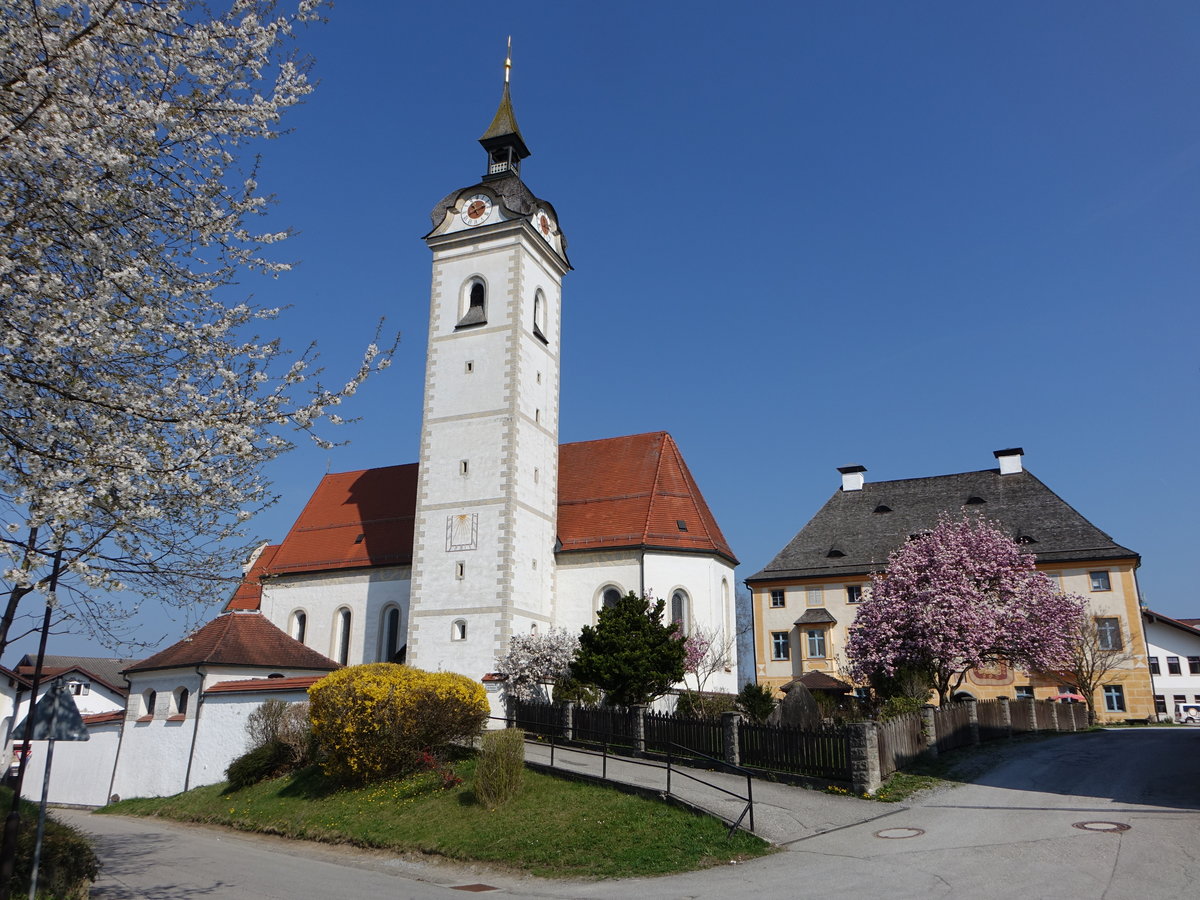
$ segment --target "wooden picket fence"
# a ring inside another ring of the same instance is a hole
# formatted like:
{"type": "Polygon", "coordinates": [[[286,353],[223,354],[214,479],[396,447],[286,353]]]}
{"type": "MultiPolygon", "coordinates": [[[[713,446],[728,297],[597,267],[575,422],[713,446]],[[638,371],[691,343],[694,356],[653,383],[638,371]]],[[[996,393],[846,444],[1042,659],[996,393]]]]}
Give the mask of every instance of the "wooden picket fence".
{"type": "Polygon", "coordinates": [[[688,718],[648,711],[644,713],[644,733],[646,750],[653,752],[680,754],[694,753],[721,759],[724,754],[723,726],[720,719],[688,718]]]}
{"type": "Polygon", "coordinates": [[[809,730],[784,726],[760,725],[743,721],[739,727],[739,738],[741,766],[791,773],[840,781],[850,781],[849,742],[847,729],[838,725],[809,730]]]}
{"type": "Polygon", "coordinates": [[[885,778],[910,764],[927,749],[923,733],[920,713],[911,713],[880,722],[878,728],[878,741],[881,776],[885,778]]]}

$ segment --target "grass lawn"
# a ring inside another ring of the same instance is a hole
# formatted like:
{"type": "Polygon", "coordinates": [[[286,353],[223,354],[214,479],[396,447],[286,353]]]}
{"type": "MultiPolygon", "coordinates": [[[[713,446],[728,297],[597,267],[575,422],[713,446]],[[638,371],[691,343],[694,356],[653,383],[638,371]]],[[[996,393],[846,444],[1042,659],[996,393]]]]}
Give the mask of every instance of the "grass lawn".
{"type": "Polygon", "coordinates": [[[771,853],[770,845],[740,830],[730,839],[722,822],[662,803],[608,789],[526,770],[521,792],[507,804],[491,812],[477,802],[470,787],[474,772],[474,758],[454,763],[463,785],[443,789],[441,778],[432,772],[347,790],[330,783],[316,767],[232,793],[223,793],[225,785],[208,786],[168,798],[126,800],[106,807],[102,812],[165,817],[177,820],[216,824],[289,837],[377,848],[430,853],[457,860],[475,860],[513,868],[544,877],[595,878],[671,874],[771,853]]]}

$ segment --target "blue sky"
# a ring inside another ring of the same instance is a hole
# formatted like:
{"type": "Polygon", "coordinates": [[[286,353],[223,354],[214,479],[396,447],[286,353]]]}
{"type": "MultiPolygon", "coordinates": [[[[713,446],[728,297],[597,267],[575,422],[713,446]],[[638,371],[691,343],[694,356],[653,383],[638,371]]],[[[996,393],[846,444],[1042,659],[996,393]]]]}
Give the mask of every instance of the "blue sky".
{"type": "MultiPolygon", "coordinates": [[[[283,501],[256,522],[263,536],[280,540],[322,474],[416,460],[431,256],[422,241],[431,208],[446,192],[478,182],[485,158],[477,143],[500,98],[505,37],[513,34],[513,100],[532,157],[522,167],[526,184],[557,208],[575,267],[564,286],[561,438],[564,442],[655,430],[672,432],[749,577],[771,559],[838,486],[837,465],[863,464],[872,481],[990,468],[993,449],[1023,445],[1027,467],[1115,540],[1143,554],[1140,584],[1150,606],[1171,616],[1200,616],[1191,568],[1196,546],[1197,287],[1200,278],[1200,6],[1186,2],[654,4],[402,4],[377,1],[336,5],[328,23],[301,34],[322,84],[287,120],[294,132],[263,147],[262,183],[279,197],[270,219],[300,232],[280,252],[300,264],[280,281],[244,285],[264,305],[289,304],[279,332],[296,349],[317,340],[332,383],[342,382],[380,317],[403,335],[396,364],[354,398],[350,445],[328,452],[305,446],[269,468],[283,501]]],[[[182,623],[150,618],[144,631],[177,639],[182,623]]],[[[51,652],[84,652],[87,641],[56,637],[51,652]]]]}

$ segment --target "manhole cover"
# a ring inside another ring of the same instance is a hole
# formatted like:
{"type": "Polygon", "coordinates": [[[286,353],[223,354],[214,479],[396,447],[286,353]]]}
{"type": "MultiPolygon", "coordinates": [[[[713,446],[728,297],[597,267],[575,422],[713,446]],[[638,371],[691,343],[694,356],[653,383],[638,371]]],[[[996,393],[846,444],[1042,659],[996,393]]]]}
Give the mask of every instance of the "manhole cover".
{"type": "Polygon", "coordinates": [[[1131,826],[1127,824],[1123,823],[1100,821],[1092,821],[1090,822],[1081,822],[1073,823],[1072,827],[1083,830],[1095,832],[1116,833],[1123,832],[1129,830],[1131,826]]]}
{"type": "Polygon", "coordinates": [[[875,832],[874,836],[884,839],[903,839],[916,837],[925,834],[923,829],[907,827],[899,827],[886,829],[875,832]]]}

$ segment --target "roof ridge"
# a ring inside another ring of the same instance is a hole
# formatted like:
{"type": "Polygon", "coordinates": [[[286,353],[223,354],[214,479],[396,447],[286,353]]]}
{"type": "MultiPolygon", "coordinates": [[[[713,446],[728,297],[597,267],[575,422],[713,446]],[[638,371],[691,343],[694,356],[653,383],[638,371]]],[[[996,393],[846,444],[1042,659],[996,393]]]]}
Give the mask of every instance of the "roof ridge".
{"type": "Polygon", "coordinates": [[[659,430],[625,435],[621,435],[567,442],[560,442],[559,446],[575,446],[580,444],[612,442],[615,441],[646,437],[652,437],[664,435],[669,437],[669,433],[663,430],[659,430]]]}
{"type": "Polygon", "coordinates": [[[659,432],[658,457],[656,462],[654,475],[651,483],[652,487],[649,496],[650,498],[646,508],[646,514],[641,533],[641,540],[643,544],[648,543],[651,532],[650,530],[655,510],[655,503],[659,493],[659,486],[661,478],[664,455],[665,438],[669,440],[669,436],[664,432],[659,432]]]}
{"type": "Polygon", "coordinates": [[[677,443],[671,436],[667,434],[667,441],[669,441],[674,453],[678,467],[688,487],[688,495],[696,511],[703,529],[705,538],[713,545],[726,543],[722,534],[720,543],[715,539],[707,520],[711,516],[715,525],[715,518],[707,507],[707,502],[704,498],[682,455],[677,443]],[[704,509],[700,508],[703,502],[704,509]],[[709,513],[707,518],[705,512],[709,513]]]}

